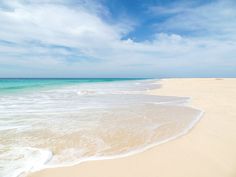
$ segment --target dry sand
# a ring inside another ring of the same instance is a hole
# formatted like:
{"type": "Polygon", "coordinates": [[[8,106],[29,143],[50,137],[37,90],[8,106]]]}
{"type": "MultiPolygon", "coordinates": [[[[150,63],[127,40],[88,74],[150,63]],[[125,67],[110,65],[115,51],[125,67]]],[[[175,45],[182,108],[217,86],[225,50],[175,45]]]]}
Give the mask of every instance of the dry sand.
{"type": "Polygon", "coordinates": [[[43,170],[29,175],[31,177],[236,177],[236,79],[165,79],[160,82],[163,84],[161,89],[158,89],[152,92],[157,95],[188,96],[192,98],[190,105],[205,110],[203,118],[200,121],[188,134],[170,142],[160,145],[141,153],[118,159],[94,161],[86,162],[75,166],[50,169],[43,170]]]}

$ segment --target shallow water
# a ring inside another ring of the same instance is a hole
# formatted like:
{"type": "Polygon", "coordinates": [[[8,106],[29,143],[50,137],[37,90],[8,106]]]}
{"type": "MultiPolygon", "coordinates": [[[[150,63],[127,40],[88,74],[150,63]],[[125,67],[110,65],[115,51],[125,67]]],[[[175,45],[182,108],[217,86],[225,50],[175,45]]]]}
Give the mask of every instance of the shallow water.
{"type": "MultiPolygon", "coordinates": [[[[102,80],[96,80],[35,80],[30,80],[28,85],[27,80],[17,81],[6,81],[11,83],[0,86],[0,111],[0,176],[9,177],[13,177],[18,175],[25,171],[31,170],[35,170],[46,167],[60,166],[73,164],[88,159],[94,158],[111,157],[117,155],[127,154],[144,148],[151,145],[174,137],[189,128],[199,115],[201,111],[185,106],[189,98],[169,97],[164,97],[147,95],[147,90],[153,89],[159,87],[155,80],[114,80],[116,79],[102,80]],[[10,85],[14,85],[13,92],[8,91],[10,85]]],[[[0,84],[5,82],[0,80],[0,84]]]]}

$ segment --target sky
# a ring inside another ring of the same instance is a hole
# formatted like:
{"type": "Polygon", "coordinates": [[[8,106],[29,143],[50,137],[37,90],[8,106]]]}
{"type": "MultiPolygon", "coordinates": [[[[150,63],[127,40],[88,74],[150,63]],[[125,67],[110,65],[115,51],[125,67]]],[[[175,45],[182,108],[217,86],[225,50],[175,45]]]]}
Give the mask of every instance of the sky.
{"type": "Polygon", "coordinates": [[[16,78],[23,77],[31,78],[54,77],[78,77],[120,77],[158,78],[169,77],[236,77],[236,0],[230,0],[107,0],[0,0],[0,78],[12,77],[16,78]]]}

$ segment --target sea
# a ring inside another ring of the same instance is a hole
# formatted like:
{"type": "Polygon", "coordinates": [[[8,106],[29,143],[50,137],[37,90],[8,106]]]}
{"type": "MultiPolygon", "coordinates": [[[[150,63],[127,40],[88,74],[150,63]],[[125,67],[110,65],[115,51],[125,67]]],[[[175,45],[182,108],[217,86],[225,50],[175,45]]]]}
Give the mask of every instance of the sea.
{"type": "Polygon", "coordinates": [[[63,166],[68,166],[91,160],[95,160],[121,157],[140,152],[152,147],[176,138],[188,132],[197,122],[201,116],[202,111],[190,106],[188,97],[163,96],[158,96],[158,90],[161,86],[159,79],[132,79],[102,78],[92,78],[88,79],[0,79],[0,177],[15,177],[46,168],[51,168],[63,166]],[[157,89],[156,91],[157,95],[151,94],[153,89],[157,89]]]}

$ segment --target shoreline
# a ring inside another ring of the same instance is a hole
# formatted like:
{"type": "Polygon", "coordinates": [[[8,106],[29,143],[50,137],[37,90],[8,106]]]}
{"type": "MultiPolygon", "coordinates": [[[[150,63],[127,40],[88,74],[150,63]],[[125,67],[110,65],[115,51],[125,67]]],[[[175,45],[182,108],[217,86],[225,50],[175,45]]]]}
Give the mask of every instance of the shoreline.
{"type": "MultiPolygon", "coordinates": [[[[139,154],[140,153],[142,153],[156,147],[157,146],[173,141],[189,133],[196,125],[201,120],[203,115],[204,115],[204,111],[191,106],[186,106],[188,107],[199,110],[201,111],[194,121],[187,127],[185,131],[179,133],[172,137],[149,145],[141,148],[140,149],[132,150],[129,152],[118,154],[117,154],[110,156],[94,157],[88,158],[84,160],[78,161],[80,162],[75,162],[74,164],[50,166],[47,166],[33,171],[30,173],[36,173],[42,171],[42,170],[53,169],[76,166],[85,163],[95,161],[110,160],[123,158],[139,154]]],[[[47,160],[50,161],[50,160],[51,159],[47,160]]]]}
{"type": "MultiPolygon", "coordinates": [[[[148,147],[144,148],[138,152],[135,152],[124,155],[119,155],[119,157],[113,157],[106,158],[87,160],[78,164],[71,166],[56,167],[48,168],[29,174],[30,177],[40,177],[67,176],[69,173],[71,177],[73,176],[102,176],[106,175],[110,177],[113,176],[125,176],[119,173],[121,168],[123,167],[123,163],[118,162],[121,161],[129,164],[132,159],[135,159],[140,156],[145,156],[153,151],[159,151],[154,153],[156,157],[160,157],[160,151],[165,151],[163,148],[170,146],[173,146],[174,142],[178,142],[187,136],[191,136],[192,133],[198,129],[203,120],[206,116],[205,115],[201,116],[204,112],[202,112],[193,124],[184,132],[180,133],[177,137],[173,137],[168,140],[164,140],[164,142],[160,142],[152,145],[148,147]],[[110,171],[112,170],[104,170],[105,166],[112,167],[113,170],[115,170],[115,174],[110,171]],[[91,169],[96,169],[95,172],[90,173],[83,169],[91,169]],[[116,171],[118,172],[116,175],[116,171]]],[[[201,105],[196,104],[196,99],[194,95],[183,95],[183,93],[174,93],[170,92],[171,89],[176,91],[176,88],[171,88],[166,89],[170,83],[167,82],[177,82],[178,86],[178,81],[187,82],[193,80],[193,82],[201,81],[206,82],[204,81],[215,82],[223,80],[211,79],[163,79],[158,82],[162,82],[162,87],[158,89],[150,91],[152,95],[153,94],[163,96],[186,96],[190,97],[190,103],[192,103],[187,106],[197,109],[204,109],[208,114],[208,111],[201,107],[201,105]]],[[[155,174],[155,171],[150,171],[148,172],[144,169],[149,168],[143,164],[143,170],[138,168],[138,171],[141,171],[141,175],[145,170],[148,176],[149,174],[158,175],[160,174],[158,173],[155,174]]],[[[128,170],[125,174],[128,177],[132,176],[128,170]]],[[[145,161],[146,157],[141,157],[140,162],[145,161]]],[[[164,173],[160,173],[164,176],[169,176],[164,173]]],[[[164,166],[167,171],[171,169],[164,166]]],[[[149,157],[149,161],[154,159],[149,157]]],[[[179,89],[181,90],[182,83],[179,89]]],[[[140,176],[139,173],[136,174],[140,176]]],[[[214,174],[209,174],[210,176],[214,174]]],[[[171,176],[176,176],[172,174],[171,176]]],[[[235,79],[231,79],[235,81],[235,79]]],[[[163,157],[163,161],[165,160],[163,157]]]]}
{"type": "MultiPolygon", "coordinates": [[[[137,149],[131,150],[130,151],[118,154],[115,154],[110,156],[92,157],[84,159],[81,159],[81,160],[70,164],[56,165],[49,166],[45,165],[44,167],[34,170],[31,171],[31,173],[36,173],[40,171],[50,169],[54,169],[68,167],[76,166],[85,163],[95,161],[110,160],[123,158],[135,155],[141,153],[142,153],[156,147],[157,146],[167,143],[176,139],[180,138],[185,135],[189,133],[199,122],[202,118],[204,114],[204,110],[201,109],[193,106],[191,104],[191,99],[193,98],[187,97],[187,101],[184,105],[189,108],[195,109],[200,111],[199,115],[197,115],[193,122],[183,131],[179,133],[174,136],[161,141],[156,142],[148,145],[144,145],[144,147],[141,147],[137,149]]],[[[146,94],[149,95],[157,95],[152,93],[152,92],[161,88],[158,87],[154,89],[148,90],[146,94]]],[[[179,101],[174,102],[172,101],[168,101],[170,102],[166,102],[154,103],[160,105],[164,104],[165,105],[172,104],[177,102],[178,103],[179,101]]],[[[161,83],[162,79],[158,79],[152,82],[154,82],[160,84],[161,87],[161,83]]],[[[51,159],[47,160],[50,161],[50,160],[51,159]]]]}

